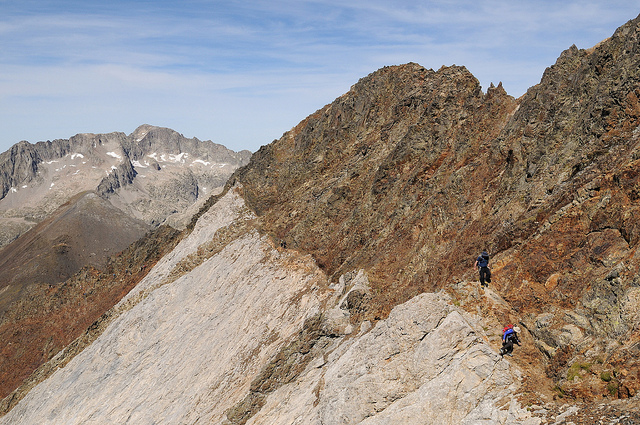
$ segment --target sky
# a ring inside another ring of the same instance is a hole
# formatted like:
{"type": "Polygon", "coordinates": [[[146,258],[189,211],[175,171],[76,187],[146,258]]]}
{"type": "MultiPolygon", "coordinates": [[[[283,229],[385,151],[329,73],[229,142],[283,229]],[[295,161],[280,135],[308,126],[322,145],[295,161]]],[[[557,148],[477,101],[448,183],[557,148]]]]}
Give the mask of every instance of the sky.
{"type": "Polygon", "coordinates": [[[617,28],[640,14],[638,0],[549,0],[429,0],[315,0],[191,0],[175,1],[153,0],[128,1],[118,0],[0,0],[0,153],[23,139],[33,143],[44,140],[65,139],[79,133],[131,132],[144,123],[173,129],[185,136],[214,141],[237,151],[244,149],[254,151],[278,138],[306,117],[341,95],[361,78],[384,66],[414,62],[437,71],[442,66],[463,65],[478,79],[485,93],[490,84],[502,82],[506,91],[517,98],[539,82],[545,69],[554,64],[559,55],[573,44],[586,50],[613,34],[617,28]]]}

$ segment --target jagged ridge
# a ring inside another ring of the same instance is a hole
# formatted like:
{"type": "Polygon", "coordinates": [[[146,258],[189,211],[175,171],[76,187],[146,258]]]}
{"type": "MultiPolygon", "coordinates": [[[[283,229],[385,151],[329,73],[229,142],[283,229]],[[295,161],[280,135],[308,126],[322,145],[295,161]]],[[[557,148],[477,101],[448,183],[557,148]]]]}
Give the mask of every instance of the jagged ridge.
{"type": "MultiPolygon", "coordinates": [[[[349,270],[363,268],[368,272],[374,289],[365,318],[384,318],[391,308],[423,291],[448,289],[460,279],[471,278],[472,261],[483,248],[494,255],[495,286],[514,305],[511,320],[519,321],[539,339],[539,352],[530,354],[539,367],[563,370],[576,361],[586,342],[612,369],[621,360],[629,370],[638,361],[635,356],[601,348],[599,340],[635,341],[634,290],[639,274],[635,257],[638,225],[635,187],[638,183],[637,160],[640,85],[637,18],[622,27],[610,38],[587,52],[571,47],[545,73],[540,83],[516,101],[497,86],[483,95],[476,79],[462,67],[448,67],[435,72],[414,64],[385,68],[361,80],[345,95],[315,113],[271,145],[262,148],[233,178],[242,184],[245,198],[262,219],[263,229],[288,247],[310,253],[333,280],[349,270]],[[556,308],[548,322],[539,318],[556,308]]],[[[617,395],[633,395],[640,384],[635,375],[620,380],[617,395]]],[[[607,395],[603,384],[585,390],[575,389],[575,396],[607,395]]]]}

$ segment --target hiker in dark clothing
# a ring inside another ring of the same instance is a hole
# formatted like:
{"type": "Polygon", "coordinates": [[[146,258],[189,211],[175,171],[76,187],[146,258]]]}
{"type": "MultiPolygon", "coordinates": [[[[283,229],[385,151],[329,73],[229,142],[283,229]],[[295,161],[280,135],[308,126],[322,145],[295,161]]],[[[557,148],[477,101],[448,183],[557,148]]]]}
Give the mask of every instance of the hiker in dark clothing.
{"type": "Polygon", "coordinates": [[[502,356],[507,355],[512,356],[513,348],[513,344],[521,345],[517,335],[521,330],[516,326],[507,325],[503,330],[502,347],[500,350],[500,355],[502,356]]]}
{"type": "Polygon", "coordinates": [[[489,256],[487,252],[483,251],[479,257],[477,258],[474,266],[479,270],[479,277],[481,286],[487,286],[488,288],[488,283],[491,283],[491,274],[490,270],[488,266],[489,260],[489,256]]]}

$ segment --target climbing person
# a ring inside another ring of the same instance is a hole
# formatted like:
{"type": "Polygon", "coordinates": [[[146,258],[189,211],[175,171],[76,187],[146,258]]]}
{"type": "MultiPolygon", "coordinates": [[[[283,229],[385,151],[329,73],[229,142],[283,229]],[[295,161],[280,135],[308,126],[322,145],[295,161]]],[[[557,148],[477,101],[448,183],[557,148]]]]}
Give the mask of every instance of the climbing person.
{"type": "Polygon", "coordinates": [[[475,261],[474,267],[479,270],[479,278],[481,286],[487,286],[488,288],[488,283],[491,283],[491,274],[490,270],[488,266],[489,260],[489,254],[484,250],[479,257],[475,261]]]}
{"type": "Polygon", "coordinates": [[[521,345],[518,336],[518,334],[520,331],[519,327],[511,325],[506,325],[503,330],[502,343],[502,347],[500,350],[500,355],[502,356],[507,355],[512,356],[513,348],[513,344],[521,345]]]}

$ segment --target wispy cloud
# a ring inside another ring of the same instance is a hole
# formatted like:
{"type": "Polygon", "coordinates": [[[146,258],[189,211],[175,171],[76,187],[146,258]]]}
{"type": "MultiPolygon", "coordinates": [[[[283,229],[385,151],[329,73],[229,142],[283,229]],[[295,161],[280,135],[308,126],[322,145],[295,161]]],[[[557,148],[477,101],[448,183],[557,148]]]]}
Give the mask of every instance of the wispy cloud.
{"type": "Polygon", "coordinates": [[[193,0],[177,1],[125,1],[27,0],[11,2],[0,0],[0,112],[3,122],[0,147],[2,151],[23,138],[32,141],[68,137],[78,132],[131,131],[139,124],[146,123],[171,127],[190,136],[217,141],[235,149],[255,149],[281,135],[304,117],[348,90],[358,79],[380,67],[412,61],[437,70],[441,65],[465,65],[479,80],[484,88],[501,80],[508,91],[516,97],[538,82],[543,72],[571,43],[587,49],[609,35],[619,26],[638,15],[637,6],[628,1],[466,1],[311,0],[237,1],[193,0]]]}

